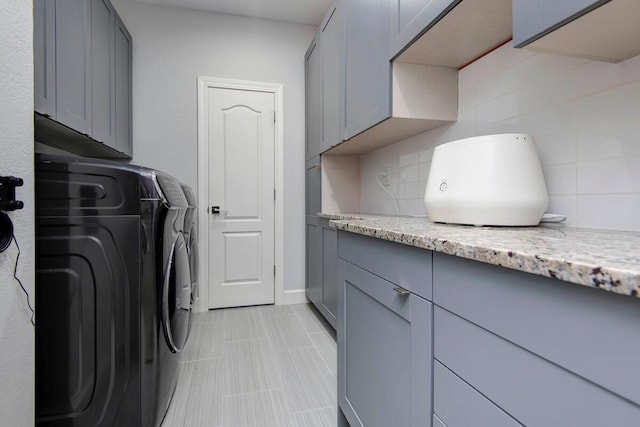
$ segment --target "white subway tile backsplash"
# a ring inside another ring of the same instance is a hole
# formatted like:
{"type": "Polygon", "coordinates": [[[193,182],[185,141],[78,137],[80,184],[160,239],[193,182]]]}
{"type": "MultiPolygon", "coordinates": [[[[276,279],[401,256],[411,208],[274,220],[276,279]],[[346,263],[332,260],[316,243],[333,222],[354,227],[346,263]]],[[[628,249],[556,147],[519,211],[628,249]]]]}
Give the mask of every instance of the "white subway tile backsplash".
{"type": "Polygon", "coordinates": [[[399,173],[399,181],[400,183],[412,181],[420,181],[420,164],[413,164],[415,165],[405,166],[400,168],[399,173]]]}
{"type": "Polygon", "coordinates": [[[433,148],[442,143],[478,135],[517,132],[530,133],[535,137],[550,197],[549,212],[567,215],[566,225],[585,227],[630,230],[640,230],[640,56],[618,64],[603,63],[515,49],[508,43],[459,71],[459,109],[457,121],[361,157],[361,204],[364,211],[371,213],[394,213],[393,201],[376,185],[369,183],[383,164],[393,165],[391,190],[398,198],[401,215],[417,215],[423,213],[422,199],[428,175],[433,148]]]}
{"type": "Polygon", "coordinates": [[[482,125],[502,121],[518,115],[518,102],[517,93],[511,92],[496,99],[480,104],[476,108],[476,120],[477,124],[482,125]]]}
{"type": "Polygon", "coordinates": [[[552,76],[574,68],[574,62],[573,58],[568,58],[552,55],[534,55],[499,73],[478,83],[477,88],[477,102],[481,103],[506,94],[523,87],[539,86],[541,81],[545,80],[552,76]]]}
{"type": "Polygon", "coordinates": [[[640,80],[640,55],[617,64],[611,64],[603,62],[593,61],[588,61],[580,65],[576,69],[576,95],[582,97],[600,91],[640,80]]]}
{"type": "Polygon", "coordinates": [[[577,197],[577,227],[611,229],[640,231],[640,223],[637,218],[640,218],[640,195],[636,194],[628,194],[624,195],[594,195],[596,196],[581,195],[577,197]]]}
{"type": "Polygon", "coordinates": [[[640,117],[640,81],[635,82],[622,86],[617,86],[609,90],[603,91],[578,99],[576,103],[576,122],[579,127],[600,126],[610,124],[611,122],[640,117]]]}
{"type": "Polygon", "coordinates": [[[543,166],[543,170],[548,194],[553,195],[567,195],[576,193],[576,164],[567,164],[563,165],[543,166]]]}
{"type": "Polygon", "coordinates": [[[420,157],[419,153],[410,153],[406,154],[400,155],[399,160],[399,166],[402,167],[416,164],[420,162],[420,157]]]}
{"type": "Polygon", "coordinates": [[[577,206],[577,196],[573,195],[565,195],[563,196],[549,196],[549,205],[547,209],[547,212],[555,214],[564,215],[567,219],[563,223],[564,225],[571,226],[577,226],[577,216],[576,212],[577,206]]]}
{"type": "Polygon", "coordinates": [[[546,109],[553,106],[567,102],[574,98],[574,72],[566,72],[559,75],[534,85],[525,85],[518,90],[518,110],[521,114],[546,109]]]}
{"type": "Polygon", "coordinates": [[[426,182],[418,181],[412,182],[405,182],[399,184],[399,190],[398,199],[412,199],[419,198],[423,197],[426,186],[426,182]]]}
{"type": "Polygon", "coordinates": [[[492,76],[498,74],[512,66],[537,54],[535,52],[522,49],[515,49],[511,48],[511,42],[509,41],[499,48],[469,65],[461,70],[458,77],[460,84],[475,84],[492,76]]]}
{"type": "Polygon", "coordinates": [[[424,150],[420,151],[420,162],[422,163],[426,162],[430,162],[432,157],[433,151],[434,150],[430,149],[428,150],[424,150]]]}
{"type": "Polygon", "coordinates": [[[522,128],[522,131],[534,135],[535,138],[551,135],[573,133],[575,130],[574,117],[575,119],[575,109],[573,103],[568,103],[543,109],[537,112],[522,115],[517,117],[522,128]]]}
{"type": "Polygon", "coordinates": [[[638,117],[625,121],[612,122],[602,126],[594,127],[578,128],[576,131],[577,155],[577,160],[582,161],[626,157],[631,157],[640,156],[640,111],[638,117]]]}
{"type": "Polygon", "coordinates": [[[420,174],[419,179],[424,182],[426,182],[427,181],[430,168],[431,162],[427,163],[422,163],[418,166],[420,166],[420,174]]]}
{"type": "Polygon", "coordinates": [[[640,157],[626,158],[578,163],[577,172],[577,190],[579,194],[606,194],[629,193],[640,193],[640,157]]]}
{"type": "Polygon", "coordinates": [[[566,133],[562,134],[554,134],[534,137],[539,156],[542,164],[547,165],[551,165],[571,163],[576,161],[576,147],[575,138],[573,133],[566,133]]]}
{"type": "Polygon", "coordinates": [[[470,84],[463,86],[459,86],[458,91],[458,110],[463,111],[467,109],[475,106],[476,98],[476,89],[474,84],[470,84]]]}
{"type": "Polygon", "coordinates": [[[423,197],[419,199],[402,199],[398,200],[399,208],[402,215],[422,216],[426,216],[426,211],[424,206],[424,202],[423,197]]]}

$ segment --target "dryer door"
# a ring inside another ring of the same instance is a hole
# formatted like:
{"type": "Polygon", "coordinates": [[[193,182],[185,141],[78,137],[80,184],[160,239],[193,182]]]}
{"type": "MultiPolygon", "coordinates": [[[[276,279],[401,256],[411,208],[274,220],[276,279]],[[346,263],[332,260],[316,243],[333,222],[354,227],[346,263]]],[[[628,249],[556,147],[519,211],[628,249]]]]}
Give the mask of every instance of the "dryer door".
{"type": "Polygon", "coordinates": [[[189,260],[183,234],[179,232],[172,245],[169,258],[164,274],[162,304],[162,322],[164,333],[169,345],[170,350],[175,353],[181,351],[185,346],[188,334],[190,310],[191,286],[189,260]]]}

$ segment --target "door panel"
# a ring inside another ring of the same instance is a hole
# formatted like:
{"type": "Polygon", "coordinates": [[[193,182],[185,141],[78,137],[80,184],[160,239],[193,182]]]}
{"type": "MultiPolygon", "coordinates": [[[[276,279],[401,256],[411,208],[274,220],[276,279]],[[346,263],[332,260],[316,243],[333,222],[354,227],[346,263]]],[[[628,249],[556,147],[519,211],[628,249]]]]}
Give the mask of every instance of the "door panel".
{"type": "Polygon", "coordinates": [[[56,110],[57,121],[84,134],[90,134],[91,126],[91,88],[90,84],[91,68],[91,52],[90,48],[91,22],[91,8],[92,2],[81,0],[61,0],[56,2],[56,99],[57,103],[56,110]]]}
{"type": "Polygon", "coordinates": [[[274,303],[274,145],[275,137],[274,114],[275,97],[273,93],[256,91],[219,88],[208,88],[208,94],[209,194],[210,206],[218,206],[221,213],[209,215],[209,274],[210,280],[209,307],[214,308],[274,303]]]}

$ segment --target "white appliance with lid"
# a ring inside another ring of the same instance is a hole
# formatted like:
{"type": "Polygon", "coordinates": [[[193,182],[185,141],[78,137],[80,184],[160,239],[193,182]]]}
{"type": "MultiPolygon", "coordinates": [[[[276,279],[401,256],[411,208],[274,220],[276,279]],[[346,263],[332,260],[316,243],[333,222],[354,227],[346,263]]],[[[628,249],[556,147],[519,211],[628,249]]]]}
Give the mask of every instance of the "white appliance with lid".
{"type": "Polygon", "coordinates": [[[527,134],[500,134],[474,137],[451,142],[438,146],[434,150],[424,198],[427,215],[431,221],[438,222],[474,225],[518,226],[528,226],[537,225],[548,206],[548,194],[538,154],[532,136],[527,134]]]}

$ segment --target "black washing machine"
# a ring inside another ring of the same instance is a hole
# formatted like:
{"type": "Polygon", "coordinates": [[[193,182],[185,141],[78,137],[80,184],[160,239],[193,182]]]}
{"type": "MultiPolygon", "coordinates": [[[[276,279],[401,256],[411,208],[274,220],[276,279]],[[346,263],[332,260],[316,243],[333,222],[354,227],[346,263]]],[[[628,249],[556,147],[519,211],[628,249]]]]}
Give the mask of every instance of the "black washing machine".
{"type": "Polygon", "coordinates": [[[160,425],[168,409],[177,382],[180,352],[187,342],[190,311],[191,285],[188,252],[183,230],[188,204],[178,181],[163,173],[146,168],[101,160],[43,155],[36,155],[36,168],[36,417],[38,426],[128,426],[156,427],[160,425]]]}
{"type": "Polygon", "coordinates": [[[194,306],[198,299],[199,292],[198,283],[198,248],[197,235],[198,231],[197,224],[197,200],[191,188],[187,184],[182,184],[182,188],[188,203],[188,209],[185,216],[184,227],[184,233],[188,251],[191,276],[192,297],[191,298],[192,310],[194,310],[194,306]]]}

